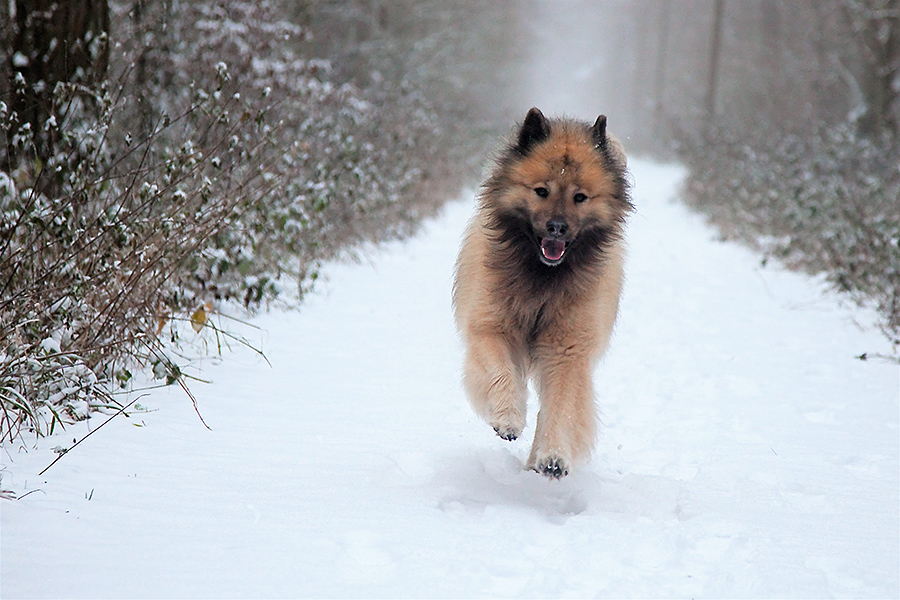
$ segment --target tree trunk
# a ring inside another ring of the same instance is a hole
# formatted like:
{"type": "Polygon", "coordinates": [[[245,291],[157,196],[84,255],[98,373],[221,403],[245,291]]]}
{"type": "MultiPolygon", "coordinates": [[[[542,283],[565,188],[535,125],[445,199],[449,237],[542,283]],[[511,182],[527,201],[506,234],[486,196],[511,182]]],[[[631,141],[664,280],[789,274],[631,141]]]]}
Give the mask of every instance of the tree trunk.
{"type": "Polygon", "coordinates": [[[777,125],[786,125],[791,119],[788,108],[783,100],[785,93],[784,85],[788,78],[784,77],[784,58],[782,48],[782,8],[780,2],[773,0],[768,0],[761,3],[760,7],[761,15],[761,31],[763,44],[762,57],[762,65],[768,93],[767,98],[770,103],[769,111],[777,125]]]}
{"type": "Polygon", "coordinates": [[[721,40],[724,6],[724,0],[715,0],[713,21],[712,28],[712,38],[710,50],[710,56],[707,81],[708,82],[705,106],[706,106],[706,128],[708,129],[714,119],[716,108],[716,101],[718,81],[718,75],[721,51],[721,40]]]}
{"type": "Polygon", "coordinates": [[[659,19],[657,56],[654,75],[654,127],[657,134],[661,134],[663,130],[663,116],[665,109],[664,100],[665,82],[667,67],[668,42],[671,18],[671,2],[662,2],[658,4],[660,12],[659,19]]]}
{"type": "Polygon", "coordinates": [[[858,80],[866,105],[866,110],[857,124],[862,134],[877,138],[887,135],[896,139],[900,131],[900,101],[900,91],[894,84],[900,74],[900,0],[864,0],[860,2],[844,2],[843,7],[849,26],[862,45],[864,65],[862,75],[858,80]]]}
{"type": "MultiPolygon", "coordinates": [[[[7,132],[8,141],[23,125],[30,125],[38,158],[44,161],[54,154],[59,140],[57,130],[46,126],[48,119],[54,116],[59,126],[66,115],[67,107],[54,105],[54,91],[58,83],[76,83],[92,91],[105,80],[108,66],[108,53],[109,9],[107,0],[15,0],[14,28],[9,68],[13,110],[18,114],[18,120],[12,124],[13,131],[7,132]]],[[[13,167],[19,159],[14,148],[9,147],[7,159],[13,167]]]]}
{"type": "Polygon", "coordinates": [[[900,131],[900,119],[898,115],[900,91],[895,83],[900,73],[900,0],[888,0],[880,10],[874,28],[875,32],[870,46],[875,57],[870,84],[872,100],[870,112],[873,122],[872,133],[877,136],[888,135],[895,139],[900,131]]]}

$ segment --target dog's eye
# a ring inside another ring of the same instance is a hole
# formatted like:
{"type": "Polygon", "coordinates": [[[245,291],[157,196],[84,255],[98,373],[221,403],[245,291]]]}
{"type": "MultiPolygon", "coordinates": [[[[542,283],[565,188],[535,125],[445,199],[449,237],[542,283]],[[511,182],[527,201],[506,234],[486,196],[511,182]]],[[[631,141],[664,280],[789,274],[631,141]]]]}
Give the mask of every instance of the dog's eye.
{"type": "Polygon", "coordinates": [[[576,193],[574,196],[574,202],[577,203],[581,203],[586,201],[587,200],[587,196],[583,193],[576,193]]]}
{"type": "Polygon", "coordinates": [[[547,188],[543,187],[538,187],[534,189],[534,191],[539,197],[544,198],[548,197],[549,195],[549,191],[547,188]]]}

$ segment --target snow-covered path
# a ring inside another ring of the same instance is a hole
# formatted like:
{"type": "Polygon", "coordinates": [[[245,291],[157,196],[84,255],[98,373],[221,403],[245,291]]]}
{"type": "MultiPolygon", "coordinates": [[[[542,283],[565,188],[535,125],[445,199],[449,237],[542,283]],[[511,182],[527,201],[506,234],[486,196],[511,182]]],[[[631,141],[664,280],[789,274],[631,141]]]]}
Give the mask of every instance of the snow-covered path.
{"type": "Polygon", "coordinates": [[[855,354],[888,351],[879,333],[855,325],[866,313],[842,306],[808,278],[760,266],[758,258],[744,248],[715,242],[713,232],[672,200],[682,173],[678,168],[633,161],[637,210],[629,230],[628,278],[617,335],[596,376],[604,424],[593,462],[558,483],[522,470],[535,418],[519,442],[504,443],[469,410],[458,383],[462,352],[453,328],[449,304],[452,264],[472,199],[452,204],[414,240],[390,245],[367,264],[330,266],[327,283],[296,313],[271,312],[256,319],[271,366],[240,347],[222,364],[207,363],[201,374],[215,384],[191,386],[212,432],[202,427],[183,393],[166,389],[141,402],[156,411],[116,419],[40,477],[36,474],[55,457],[50,449],[88,431],[84,424],[26,451],[6,446],[2,486],[25,498],[0,502],[0,594],[5,597],[879,597],[900,596],[899,368],[887,362],[855,360],[855,354]]]}

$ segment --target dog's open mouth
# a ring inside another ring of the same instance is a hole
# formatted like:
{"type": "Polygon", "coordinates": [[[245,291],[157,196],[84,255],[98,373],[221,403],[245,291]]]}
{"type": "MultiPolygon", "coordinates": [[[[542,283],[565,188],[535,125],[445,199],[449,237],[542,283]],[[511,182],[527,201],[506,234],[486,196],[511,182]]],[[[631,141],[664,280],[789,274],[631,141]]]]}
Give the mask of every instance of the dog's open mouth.
{"type": "Polygon", "coordinates": [[[542,259],[545,264],[553,266],[560,263],[569,243],[558,239],[545,237],[541,239],[541,251],[542,259]]]}

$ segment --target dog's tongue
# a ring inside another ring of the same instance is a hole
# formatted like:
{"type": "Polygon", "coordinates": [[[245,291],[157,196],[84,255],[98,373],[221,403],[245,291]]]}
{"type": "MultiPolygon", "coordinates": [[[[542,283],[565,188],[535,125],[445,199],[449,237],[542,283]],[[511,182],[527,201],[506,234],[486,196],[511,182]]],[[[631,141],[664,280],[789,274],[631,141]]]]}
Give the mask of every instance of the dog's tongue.
{"type": "Polygon", "coordinates": [[[541,241],[541,249],[544,257],[551,261],[558,261],[562,256],[565,250],[565,242],[563,241],[549,238],[543,238],[541,241]]]}

